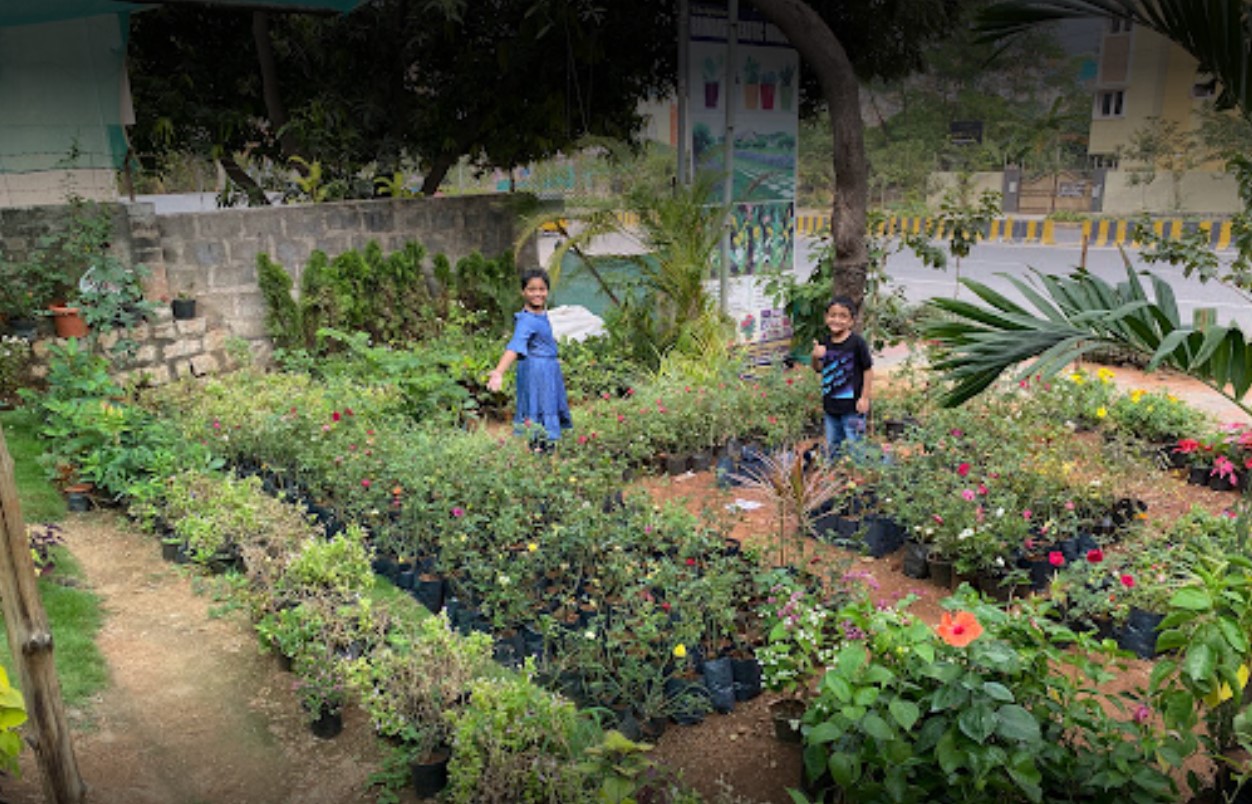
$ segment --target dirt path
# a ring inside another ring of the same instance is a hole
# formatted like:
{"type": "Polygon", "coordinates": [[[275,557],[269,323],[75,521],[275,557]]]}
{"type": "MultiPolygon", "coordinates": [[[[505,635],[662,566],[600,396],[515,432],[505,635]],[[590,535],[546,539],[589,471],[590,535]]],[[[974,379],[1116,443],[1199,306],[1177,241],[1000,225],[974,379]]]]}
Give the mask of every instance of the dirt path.
{"type": "MultiPolygon", "coordinates": [[[[152,538],[128,532],[125,521],[107,512],[73,516],[64,523],[67,545],[83,567],[87,585],[101,596],[106,618],[97,642],[109,666],[111,685],[91,704],[89,715],[71,712],[76,756],[92,802],[99,804],[191,804],[198,802],[298,802],[312,804],[373,800],[364,783],[378,763],[378,750],[366,719],[357,710],[345,713],[345,731],[332,741],[317,740],[308,730],[292,688],[293,676],[278,669],[275,659],[259,652],[255,637],[242,612],[214,619],[210,597],[194,592],[192,575],[160,560],[159,547],[152,538]]],[[[32,751],[22,758],[23,779],[3,784],[3,800],[17,804],[42,801],[39,772],[32,751]]]]}

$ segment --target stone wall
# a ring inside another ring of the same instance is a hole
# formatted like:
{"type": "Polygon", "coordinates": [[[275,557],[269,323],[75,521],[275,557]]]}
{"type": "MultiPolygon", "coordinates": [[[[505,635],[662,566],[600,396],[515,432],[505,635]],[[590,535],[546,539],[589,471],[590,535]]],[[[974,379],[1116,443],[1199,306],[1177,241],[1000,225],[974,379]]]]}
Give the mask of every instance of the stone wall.
{"type": "MultiPolygon", "coordinates": [[[[204,375],[235,366],[227,344],[244,345],[263,363],[272,349],[264,325],[265,305],[257,282],[256,257],[263,252],[287,269],[298,289],[303,268],[315,249],[332,256],[377,241],[387,254],[414,240],[425,246],[428,255],[445,253],[453,262],[476,251],[493,257],[513,248],[519,196],[491,195],[448,198],[355,201],[313,205],[221,210],[158,216],[150,203],[119,205],[115,219],[118,236],[112,246],[120,258],[149,267],[148,298],[162,300],[157,319],[132,333],[140,348],[124,374],[160,383],[187,374],[204,375]],[[165,300],[181,295],[197,299],[197,318],[187,321],[174,321],[165,300]]],[[[23,256],[38,235],[63,219],[64,207],[0,210],[0,239],[11,258],[23,256]]],[[[36,375],[41,375],[52,340],[48,328],[36,346],[36,375]]],[[[114,339],[106,335],[100,344],[106,348],[114,339]]],[[[535,261],[534,256],[518,261],[526,265],[535,261]]]]}

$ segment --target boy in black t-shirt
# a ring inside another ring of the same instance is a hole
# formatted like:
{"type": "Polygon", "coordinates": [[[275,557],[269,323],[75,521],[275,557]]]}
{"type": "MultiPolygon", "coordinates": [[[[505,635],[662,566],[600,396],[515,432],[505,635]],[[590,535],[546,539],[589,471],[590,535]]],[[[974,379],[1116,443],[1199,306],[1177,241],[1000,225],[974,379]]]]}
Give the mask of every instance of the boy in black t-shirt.
{"type": "Polygon", "coordinates": [[[872,394],[872,360],[868,346],[863,338],[852,331],[856,313],[856,305],[850,298],[840,296],[833,299],[827,307],[824,321],[830,333],[820,342],[814,341],[811,359],[813,369],[821,373],[825,432],[828,458],[833,461],[843,452],[845,442],[857,442],[863,437],[872,394]]]}

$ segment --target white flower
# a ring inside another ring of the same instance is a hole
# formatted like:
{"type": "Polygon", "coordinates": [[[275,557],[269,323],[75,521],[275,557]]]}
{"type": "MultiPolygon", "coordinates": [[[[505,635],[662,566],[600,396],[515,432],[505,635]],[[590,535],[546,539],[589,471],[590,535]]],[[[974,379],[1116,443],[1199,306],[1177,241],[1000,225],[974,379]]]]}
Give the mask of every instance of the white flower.
{"type": "Polygon", "coordinates": [[[596,631],[593,629],[589,629],[584,633],[584,637],[588,640],[596,640],[596,631]]]}
{"type": "Polygon", "coordinates": [[[998,518],[1003,517],[1005,510],[1003,507],[998,507],[995,512],[995,516],[998,518]]]}
{"type": "Polygon", "coordinates": [[[964,540],[974,535],[973,529],[967,527],[958,534],[958,540],[964,540]]]}
{"type": "Polygon", "coordinates": [[[997,556],[995,560],[996,566],[1001,568],[1005,566],[1005,562],[1003,556],[997,556]]]}

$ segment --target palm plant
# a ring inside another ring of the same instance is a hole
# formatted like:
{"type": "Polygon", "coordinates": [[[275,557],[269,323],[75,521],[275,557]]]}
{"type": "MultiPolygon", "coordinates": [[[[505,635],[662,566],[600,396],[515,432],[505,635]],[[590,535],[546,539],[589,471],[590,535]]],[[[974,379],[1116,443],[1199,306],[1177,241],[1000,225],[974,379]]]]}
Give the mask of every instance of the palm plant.
{"type": "Polygon", "coordinates": [[[561,238],[546,267],[557,285],[564,256],[571,253],[578,257],[580,268],[589,272],[614,307],[609,317],[629,330],[631,345],[636,356],[655,366],[666,351],[693,341],[697,344],[715,330],[725,337],[724,322],[703,283],[709,275],[728,211],[724,205],[710,202],[716,198],[717,176],[701,176],[688,187],[658,187],[655,182],[641,181],[627,187],[621,196],[603,200],[590,199],[560,211],[541,212],[522,223],[517,241],[519,247],[542,228],[555,227],[561,238]],[[638,292],[600,271],[587,251],[595,240],[611,235],[632,244],[628,254],[619,255],[636,267],[638,292]]]}
{"type": "Polygon", "coordinates": [[[1020,376],[1053,375],[1088,352],[1113,345],[1149,356],[1149,370],[1165,365],[1197,378],[1252,415],[1252,408],[1242,400],[1252,383],[1252,347],[1238,326],[1210,326],[1202,332],[1182,323],[1171,285],[1149,271],[1136,272],[1127,261],[1125,281],[1114,285],[1082,270],[1065,277],[1034,272],[1035,282],[1004,276],[1034,311],[980,283],[968,280],[962,282],[985,304],[938,298],[929,303],[943,313],[925,326],[924,335],[941,343],[941,357],[932,365],[954,382],[941,400],[948,405],[959,405],[987,388],[1002,374],[1021,363],[1020,376]],[[1150,298],[1140,277],[1147,277],[1152,289],[1150,298]]]}
{"type": "Polygon", "coordinates": [[[784,449],[763,456],[760,466],[746,470],[740,476],[743,487],[761,492],[776,508],[778,528],[777,534],[778,566],[786,566],[788,533],[786,526],[788,514],[794,515],[800,540],[799,558],[802,565],[804,560],[804,541],[812,526],[813,512],[837,497],[841,488],[838,477],[830,468],[818,462],[806,468],[803,454],[798,449],[784,449]]]}

